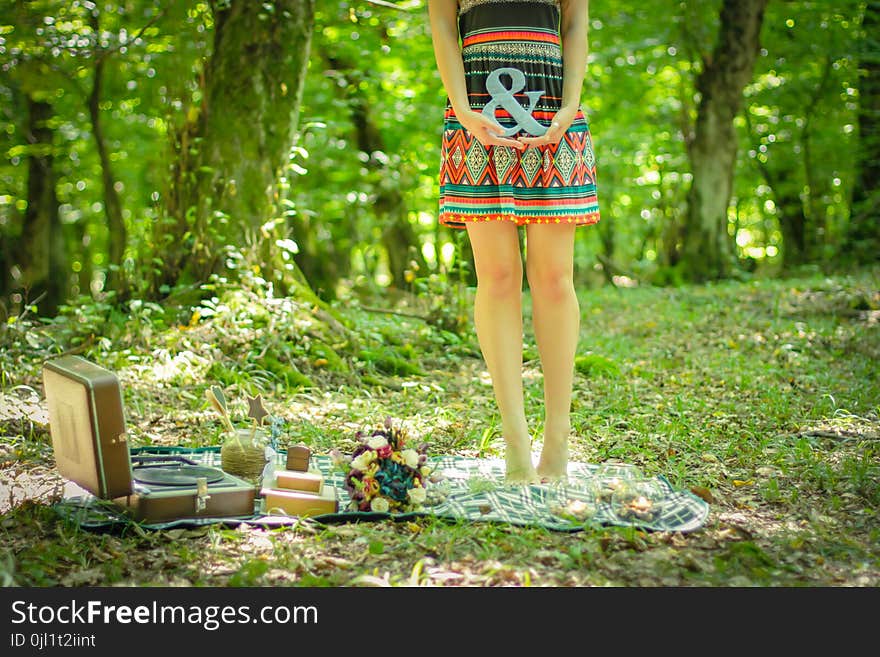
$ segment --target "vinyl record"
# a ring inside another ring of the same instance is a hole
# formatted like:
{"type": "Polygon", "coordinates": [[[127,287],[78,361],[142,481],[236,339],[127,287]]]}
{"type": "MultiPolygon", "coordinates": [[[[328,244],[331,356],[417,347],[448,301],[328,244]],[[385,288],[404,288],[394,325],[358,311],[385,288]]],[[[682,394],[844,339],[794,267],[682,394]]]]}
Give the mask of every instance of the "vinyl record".
{"type": "Polygon", "coordinates": [[[222,480],[225,476],[222,470],[211,467],[190,465],[133,468],[133,476],[136,481],[146,484],[156,485],[179,486],[186,485],[195,486],[199,477],[205,477],[208,483],[214,483],[222,480]]]}

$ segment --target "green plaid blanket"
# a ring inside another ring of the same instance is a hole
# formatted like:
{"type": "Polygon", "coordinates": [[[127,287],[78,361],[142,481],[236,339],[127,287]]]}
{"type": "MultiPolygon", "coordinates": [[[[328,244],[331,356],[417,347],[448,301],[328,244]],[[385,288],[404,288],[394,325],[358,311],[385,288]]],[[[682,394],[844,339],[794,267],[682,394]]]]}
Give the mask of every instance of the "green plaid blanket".
{"type": "MultiPolygon", "coordinates": [[[[558,531],[579,531],[591,526],[612,525],[637,527],[648,530],[686,532],[697,530],[705,524],[709,514],[709,504],[688,491],[675,490],[665,477],[659,476],[650,480],[653,493],[651,513],[639,516],[622,512],[621,507],[610,498],[597,498],[595,492],[596,474],[601,465],[570,462],[566,484],[510,485],[504,484],[504,462],[500,459],[479,459],[456,456],[442,456],[429,458],[429,466],[443,477],[440,482],[428,485],[429,501],[420,511],[396,514],[347,511],[350,499],[344,487],[344,473],[334,469],[330,456],[317,455],[311,458],[312,467],[320,470],[325,478],[325,485],[336,486],[340,512],[316,516],[312,519],[323,523],[394,518],[398,520],[430,515],[455,520],[503,522],[523,526],[539,526],[558,531]]],[[[88,495],[72,495],[54,506],[59,514],[86,528],[102,528],[131,521],[109,504],[88,495]]],[[[229,524],[280,525],[298,522],[296,517],[263,514],[260,498],[253,517],[184,519],[158,524],[141,524],[146,528],[153,529],[221,523],[229,524]]],[[[132,453],[180,454],[204,465],[220,467],[219,448],[166,448],[133,448],[132,453]]],[[[286,452],[278,453],[277,468],[282,469],[286,461],[286,452]]]]}

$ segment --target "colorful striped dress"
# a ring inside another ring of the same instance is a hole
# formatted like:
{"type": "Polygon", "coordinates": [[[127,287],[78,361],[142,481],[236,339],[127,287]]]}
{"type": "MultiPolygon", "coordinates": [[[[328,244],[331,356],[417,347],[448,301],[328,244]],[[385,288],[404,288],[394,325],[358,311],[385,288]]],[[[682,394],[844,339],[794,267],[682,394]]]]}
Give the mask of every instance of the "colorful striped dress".
{"type": "MultiPolygon", "coordinates": [[[[439,223],[454,228],[465,228],[467,223],[478,221],[510,221],[520,225],[538,223],[594,224],[599,221],[596,182],[596,164],[588,123],[580,106],[571,126],[557,145],[531,146],[522,151],[509,146],[484,146],[460,125],[447,98],[441,149],[439,223]]],[[[559,0],[459,0],[458,24],[470,109],[492,115],[506,130],[504,136],[536,136],[546,130],[562,103],[562,63],[559,0]]]]}

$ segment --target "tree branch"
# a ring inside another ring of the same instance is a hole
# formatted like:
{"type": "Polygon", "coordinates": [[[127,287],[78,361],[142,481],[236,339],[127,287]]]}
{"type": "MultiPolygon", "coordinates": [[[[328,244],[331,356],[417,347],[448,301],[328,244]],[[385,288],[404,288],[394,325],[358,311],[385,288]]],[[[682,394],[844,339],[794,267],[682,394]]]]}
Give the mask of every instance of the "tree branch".
{"type": "Polygon", "coordinates": [[[143,35],[146,30],[162,17],[165,13],[165,9],[162,9],[155,15],[130,39],[124,44],[120,42],[114,46],[104,49],[99,50],[95,57],[96,63],[99,63],[105,58],[117,51],[124,45],[135,43],[143,35]]]}

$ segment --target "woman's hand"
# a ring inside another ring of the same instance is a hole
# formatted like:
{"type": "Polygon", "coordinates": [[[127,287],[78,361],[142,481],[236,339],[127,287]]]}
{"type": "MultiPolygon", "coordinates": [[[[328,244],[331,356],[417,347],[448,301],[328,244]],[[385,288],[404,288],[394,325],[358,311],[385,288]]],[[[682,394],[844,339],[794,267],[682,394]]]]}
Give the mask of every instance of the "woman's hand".
{"type": "Polygon", "coordinates": [[[574,120],[577,114],[578,109],[571,109],[561,108],[555,115],[550,126],[544,135],[536,137],[521,136],[517,139],[528,147],[555,144],[560,141],[574,120]]]}
{"type": "Polygon", "coordinates": [[[468,110],[460,114],[456,114],[459,123],[475,137],[484,147],[493,146],[508,146],[522,151],[528,146],[516,139],[499,136],[505,130],[500,124],[488,117],[478,112],[472,110],[468,110]]]}

